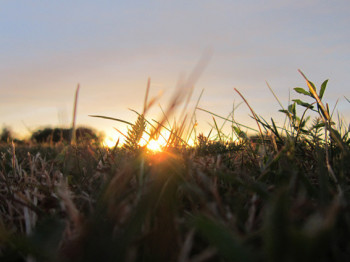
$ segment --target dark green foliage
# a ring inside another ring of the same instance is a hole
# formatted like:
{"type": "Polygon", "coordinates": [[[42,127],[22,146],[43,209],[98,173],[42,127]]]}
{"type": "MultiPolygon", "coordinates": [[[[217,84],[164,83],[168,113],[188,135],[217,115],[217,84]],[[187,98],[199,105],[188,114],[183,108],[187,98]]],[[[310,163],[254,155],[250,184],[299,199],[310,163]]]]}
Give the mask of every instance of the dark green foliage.
{"type": "MultiPolygon", "coordinates": [[[[34,132],[31,136],[31,140],[37,143],[60,143],[58,142],[70,143],[71,139],[71,134],[72,130],[71,129],[63,128],[44,128],[46,129],[41,129],[34,132]]],[[[100,138],[97,135],[92,129],[83,127],[80,127],[75,130],[77,142],[89,141],[93,140],[94,141],[99,142],[100,138]]]]}
{"type": "MultiPolygon", "coordinates": [[[[176,261],[180,254],[191,259],[201,256],[207,256],[206,261],[309,261],[316,258],[320,261],[343,261],[350,257],[350,249],[346,240],[350,235],[350,214],[347,207],[349,194],[347,188],[349,174],[348,163],[349,155],[335,150],[331,160],[344,192],[344,196],[339,196],[337,186],[329,176],[324,160],[324,143],[316,138],[319,131],[315,131],[315,137],[306,144],[286,139],[280,153],[273,153],[273,146],[263,155],[257,154],[256,160],[250,153],[248,144],[232,147],[210,141],[201,136],[197,153],[175,152],[133,156],[120,149],[113,152],[91,147],[67,147],[15,148],[17,165],[13,166],[13,150],[4,151],[1,171],[6,179],[2,181],[4,190],[0,198],[2,204],[1,215],[3,226],[0,236],[1,260],[25,259],[30,255],[40,261],[93,261],[101,259],[105,261],[126,260],[130,259],[152,261],[176,261]],[[33,227],[31,236],[26,236],[23,215],[7,213],[10,207],[22,210],[29,201],[29,212],[38,216],[38,221],[33,227]],[[62,193],[59,173],[62,169],[72,198],[62,193]],[[36,151],[47,158],[36,157],[23,154],[26,150],[36,151]],[[33,196],[39,192],[40,196],[36,205],[33,196]],[[24,200],[17,201],[19,194],[23,194],[24,200]],[[72,202],[78,213],[70,210],[72,202]],[[47,172],[48,178],[41,178],[43,172],[47,172]]],[[[262,142],[257,139],[255,147],[262,142]]],[[[267,145],[272,141],[266,140],[267,145]]]]}
{"type": "Polygon", "coordinates": [[[13,135],[11,130],[8,128],[4,127],[2,130],[1,134],[0,135],[0,143],[7,143],[11,142],[12,138],[13,140],[13,135]]]}
{"type": "Polygon", "coordinates": [[[308,96],[312,97],[310,96],[312,96],[310,92],[306,91],[305,89],[300,87],[297,87],[293,89],[298,93],[308,96]]]}

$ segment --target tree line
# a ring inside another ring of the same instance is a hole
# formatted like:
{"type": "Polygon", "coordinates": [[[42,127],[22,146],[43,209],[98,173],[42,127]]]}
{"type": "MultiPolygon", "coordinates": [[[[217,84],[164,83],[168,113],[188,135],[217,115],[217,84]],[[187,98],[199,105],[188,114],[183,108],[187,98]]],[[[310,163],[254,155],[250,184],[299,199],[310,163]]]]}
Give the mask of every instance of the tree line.
{"type": "MultiPolygon", "coordinates": [[[[33,131],[29,138],[25,140],[21,140],[17,139],[11,129],[7,127],[4,127],[0,135],[0,143],[9,143],[13,141],[19,143],[31,142],[34,143],[49,143],[53,144],[60,143],[70,143],[73,138],[72,128],[63,128],[57,127],[53,128],[49,127],[44,128],[33,131]]],[[[93,141],[97,142],[101,142],[102,138],[96,131],[90,128],[86,127],[80,127],[75,130],[75,136],[76,142],[89,142],[93,141]]]]}

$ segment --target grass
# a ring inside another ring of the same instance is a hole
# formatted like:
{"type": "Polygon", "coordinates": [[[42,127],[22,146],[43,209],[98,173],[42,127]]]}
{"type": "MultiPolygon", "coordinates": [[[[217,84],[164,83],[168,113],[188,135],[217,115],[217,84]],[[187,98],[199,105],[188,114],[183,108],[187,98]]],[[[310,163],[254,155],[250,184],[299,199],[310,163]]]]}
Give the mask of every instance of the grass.
{"type": "Polygon", "coordinates": [[[231,113],[228,118],[206,111],[214,117],[221,117],[232,126],[231,134],[225,134],[214,118],[212,132],[197,135],[195,113],[188,119],[184,116],[171,126],[169,117],[182,100],[189,100],[181,89],[164,112],[164,118],[158,121],[149,120],[146,116],[149,103],[147,90],[143,113],[138,114],[138,121],[129,124],[128,141],[124,147],[105,148],[91,142],[73,144],[29,145],[2,144],[0,166],[0,261],[286,261],[350,261],[350,213],[349,204],[350,148],[349,127],[339,120],[335,122],[323,97],[327,84],[326,80],[322,85],[318,94],[314,84],[305,77],[308,89],[296,87],[295,91],[307,99],[296,99],[285,109],[280,109],[287,119],[285,126],[278,127],[271,118],[271,123],[258,116],[245,98],[241,95],[257,123],[257,136],[251,136],[244,131],[245,127],[236,122],[231,113]],[[152,152],[139,144],[142,134],[147,131],[150,139],[155,139],[165,127],[171,132],[163,152],[152,152]],[[194,146],[188,146],[188,138],[195,136],[194,146]],[[313,119],[307,117],[313,111],[313,119]],[[232,133],[239,139],[234,141],[232,133]]]}

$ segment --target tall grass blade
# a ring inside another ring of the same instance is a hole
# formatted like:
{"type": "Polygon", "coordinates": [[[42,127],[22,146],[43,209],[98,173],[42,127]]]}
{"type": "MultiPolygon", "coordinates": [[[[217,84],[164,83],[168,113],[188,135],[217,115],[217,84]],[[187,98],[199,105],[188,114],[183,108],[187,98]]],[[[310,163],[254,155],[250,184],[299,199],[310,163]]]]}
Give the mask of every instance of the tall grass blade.
{"type": "MultiPolygon", "coordinates": [[[[309,88],[309,90],[315,99],[316,99],[317,103],[321,110],[321,112],[324,117],[327,122],[328,120],[329,122],[330,118],[329,114],[322,102],[320,98],[316,92],[315,86],[311,83],[300,69],[298,69],[299,72],[303,77],[306,81],[309,88]]],[[[325,87],[324,88],[325,90],[325,87]]],[[[324,90],[323,91],[324,93],[324,90]]]]}
{"type": "Polygon", "coordinates": [[[235,88],[234,89],[240,96],[244,101],[250,110],[257,124],[259,131],[263,144],[265,144],[263,135],[258,119],[259,119],[258,117],[247,101],[239,91],[235,88]]]}
{"type": "Polygon", "coordinates": [[[285,109],[277,96],[267,81],[266,82],[266,83],[270,91],[273,95],[276,100],[279,104],[282,110],[283,109],[284,110],[285,109]]]}
{"type": "Polygon", "coordinates": [[[186,141],[188,142],[190,138],[192,131],[196,124],[197,123],[193,123],[193,122],[195,118],[195,116],[196,110],[199,104],[201,98],[204,92],[204,90],[203,88],[198,98],[195,106],[192,113],[190,120],[190,124],[187,131],[186,135],[187,137],[186,141]]]}
{"type": "Polygon", "coordinates": [[[132,123],[121,119],[110,117],[98,115],[88,115],[91,117],[101,118],[111,120],[116,121],[127,124],[133,126],[134,124],[132,123]]]}
{"type": "Polygon", "coordinates": [[[149,92],[150,88],[150,84],[151,80],[149,77],[148,80],[146,90],[144,102],[143,115],[145,115],[147,110],[148,110],[148,105],[147,107],[149,92]]]}
{"type": "Polygon", "coordinates": [[[221,134],[221,130],[218,128],[215,118],[212,116],[215,126],[215,128],[216,128],[220,143],[222,141],[221,134]]]}
{"type": "Polygon", "coordinates": [[[198,107],[197,109],[210,114],[214,116],[222,119],[235,124],[241,127],[243,127],[247,129],[252,131],[259,132],[259,131],[255,129],[245,125],[239,123],[230,119],[228,119],[226,118],[209,111],[198,107]]]}
{"type": "Polygon", "coordinates": [[[74,101],[73,112],[72,122],[71,131],[71,145],[75,145],[76,143],[76,123],[77,111],[78,97],[79,93],[80,85],[78,84],[76,89],[74,101]]]}

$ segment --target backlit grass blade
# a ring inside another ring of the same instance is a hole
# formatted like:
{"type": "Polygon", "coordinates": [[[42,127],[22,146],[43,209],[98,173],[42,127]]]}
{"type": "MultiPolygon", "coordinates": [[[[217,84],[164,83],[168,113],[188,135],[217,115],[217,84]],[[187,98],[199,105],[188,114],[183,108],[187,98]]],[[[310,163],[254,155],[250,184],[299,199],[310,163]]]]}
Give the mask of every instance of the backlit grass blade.
{"type": "Polygon", "coordinates": [[[221,132],[217,125],[215,118],[212,116],[215,126],[215,128],[216,128],[219,139],[219,141],[222,141],[221,134],[221,132]]]}
{"type": "Polygon", "coordinates": [[[247,101],[241,93],[235,88],[233,89],[236,91],[246,104],[250,110],[257,124],[259,131],[263,144],[265,144],[262,131],[258,120],[259,119],[258,117],[247,101]]]}
{"type": "Polygon", "coordinates": [[[245,128],[252,131],[259,132],[259,131],[255,129],[250,127],[236,122],[237,121],[232,121],[231,119],[227,119],[227,118],[221,116],[209,111],[198,107],[197,109],[208,113],[212,115],[227,121],[233,123],[237,125],[245,128]]]}
{"type": "Polygon", "coordinates": [[[98,115],[88,115],[91,117],[101,118],[111,120],[120,122],[133,126],[134,124],[132,123],[121,119],[110,117],[98,115]]]}
{"type": "Polygon", "coordinates": [[[145,115],[145,114],[148,109],[147,102],[148,104],[148,98],[149,94],[150,86],[151,79],[149,77],[148,80],[146,90],[144,102],[143,115],[145,115]]]}
{"type": "MultiPolygon", "coordinates": [[[[327,122],[328,120],[329,122],[330,118],[329,114],[322,102],[320,98],[316,92],[315,88],[311,83],[300,69],[298,69],[299,72],[303,77],[306,81],[309,88],[309,90],[313,96],[316,100],[321,110],[321,112],[327,122]]],[[[325,87],[324,88],[325,90],[325,87]]],[[[324,90],[323,91],[324,93],[324,90]]]]}
{"type": "Polygon", "coordinates": [[[76,144],[76,131],[75,133],[76,125],[77,109],[78,97],[79,93],[80,85],[78,84],[76,89],[74,101],[73,114],[72,120],[71,135],[71,143],[72,145],[76,144]]]}

